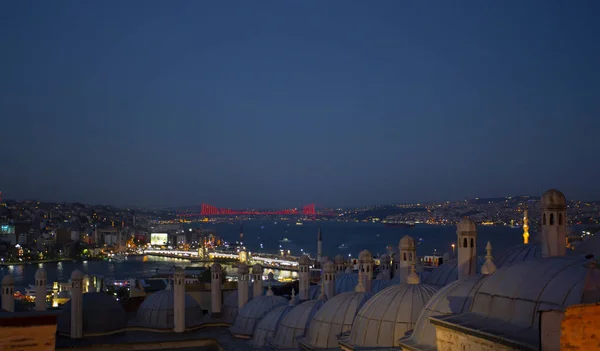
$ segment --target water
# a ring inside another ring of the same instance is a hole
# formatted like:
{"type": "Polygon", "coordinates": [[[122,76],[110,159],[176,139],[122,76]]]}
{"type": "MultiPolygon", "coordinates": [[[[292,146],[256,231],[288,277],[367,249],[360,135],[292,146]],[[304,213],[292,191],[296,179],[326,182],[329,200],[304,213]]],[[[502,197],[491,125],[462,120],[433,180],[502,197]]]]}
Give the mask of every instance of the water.
{"type": "MultiPolygon", "coordinates": [[[[263,252],[272,253],[278,251],[281,244],[285,250],[290,250],[292,255],[299,255],[302,251],[316,255],[317,228],[321,227],[323,238],[323,252],[332,259],[337,254],[357,256],[361,250],[368,249],[373,255],[384,253],[388,245],[397,247],[400,238],[408,234],[416,240],[422,239],[417,249],[418,256],[429,255],[435,251],[440,254],[452,251],[451,244],[456,242],[456,226],[438,226],[418,225],[412,228],[386,227],[380,224],[362,223],[320,222],[307,221],[301,226],[297,226],[295,222],[253,221],[245,221],[243,244],[252,252],[263,252]],[[291,243],[283,244],[278,241],[284,238],[290,239],[291,243]],[[343,243],[346,248],[339,248],[343,243]]],[[[124,262],[116,263],[102,261],[66,262],[4,266],[0,267],[0,275],[13,274],[15,281],[15,289],[20,290],[34,282],[34,274],[38,267],[44,267],[47,272],[48,282],[59,281],[68,281],[73,270],[78,269],[85,274],[96,275],[116,279],[147,276],[154,274],[157,268],[170,268],[175,264],[187,266],[202,266],[188,261],[148,256],[148,261],[138,258],[131,258],[124,262]]],[[[485,252],[485,246],[488,240],[492,242],[495,255],[522,242],[521,229],[513,229],[506,227],[478,227],[477,251],[482,256],[485,252]]],[[[216,230],[217,234],[229,241],[239,241],[239,224],[203,224],[204,228],[216,230]]],[[[194,223],[189,226],[199,226],[194,223]]]]}

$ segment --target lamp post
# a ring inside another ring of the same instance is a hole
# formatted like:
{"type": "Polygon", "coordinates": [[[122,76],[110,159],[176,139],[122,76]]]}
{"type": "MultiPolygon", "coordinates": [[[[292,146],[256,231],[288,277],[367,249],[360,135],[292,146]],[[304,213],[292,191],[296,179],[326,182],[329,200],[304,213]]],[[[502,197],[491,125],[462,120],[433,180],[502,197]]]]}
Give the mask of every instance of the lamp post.
{"type": "Polygon", "coordinates": [[[455,243],[451,244],[452,250],[452,258],[454,258],[455,254],[455,244],[453,244],[455,243]]]}

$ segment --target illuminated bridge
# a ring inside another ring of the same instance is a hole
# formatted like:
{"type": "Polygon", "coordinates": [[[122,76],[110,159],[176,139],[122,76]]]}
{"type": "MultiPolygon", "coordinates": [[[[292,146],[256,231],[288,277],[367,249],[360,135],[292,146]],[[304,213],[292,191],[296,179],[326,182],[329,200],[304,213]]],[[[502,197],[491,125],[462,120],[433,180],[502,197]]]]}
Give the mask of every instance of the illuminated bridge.
{"type": "Polygon", "coordinates": [[[199,213],[182,213],[178,216],[202,216],[206,217],[213,216],[219,216],[252,215],[281,215],[314,217],[315,216],[326,216],[333,215],[333,213],[325,211],[317,211],[314,204],[305,205],[300,209],[296,208],[290,209],[258,211],[260,210],[236,210],[228,208],[219,208],[215,206],[207,204],[201,204],[199,213]]]}

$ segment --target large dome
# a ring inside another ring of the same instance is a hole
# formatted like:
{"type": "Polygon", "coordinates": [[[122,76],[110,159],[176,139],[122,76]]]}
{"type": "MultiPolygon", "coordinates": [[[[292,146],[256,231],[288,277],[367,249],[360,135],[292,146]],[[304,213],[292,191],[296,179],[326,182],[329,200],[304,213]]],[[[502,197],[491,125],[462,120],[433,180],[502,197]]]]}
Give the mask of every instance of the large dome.
{"type": "MultiPolygon", "coordinates": [[[[234,290],[236,291],[230,293],[225,299],[223,306],[222,313],[223,320],[229,323],[233,323],[238,315],[238,290],[234,290]]],[[[249,300],[252,300],[253,296],[253,292],[252,283],[249,284],[248,292],[249,300]]]]}
{"type": "Polygon", "coordinates": [[[472,330],[485,330],[485,334],[502,335],[513,342],[535,349],[539,346],[539,310],[562,310],[569,305],[597,302],[600,298],[600,270],[595,262],[582,256],[559,256],[529,261],[501,268],[484,280],[473,300],[472,307],[469,313],[443,317],[433,318],[433,322],[443,319],[445,325],[449,324],[459,329],[466,327],[472,330]]]}
{"type": "MultiPolygon", "coordinates": [[[[125,311],[119,303],[111,296],[103,292],[83,293],[82,300],[83,322],[83,334],[96,333],[105,333],[120,330],[125,328],[127,319],[125,311]]],[[[71,301],[68,301],[63,307],[57,321],[57,328],[59,333],[70,334],[71,322],[71,301]]]]}
{"type": "Polygon", "coordinates": [[[542,249],[541,244],[537,243],[530,244],[522,244],[512,248],[495,258],[494,257],[494,262],[497,268],[536,259],[542,258],[542,249]]]}
{"type": "Polygon", "coordinates": [[[305,335],[310,322],[318,310],[325,304],[325,300],[311,300],[302,303],[294,307],[282,320],[273,338],[266,339],[273,348],[280,350],[291,349],[298,349],[299,345],[297,339],[305,335]]]}
{"type": "Polygon", "coordinates": [[[246,303],[238,312],[238,316],[236,317],[235,324],[229,329],[234,336],[244,338],[248,338],[252,336],[255,328],[259,321],[268,313],[276,307],[288,304],[288,300],[280,296],[272,295],[262,295],[264,296],[257,297],[246,303]]]}
{"type": "Polygon", "coordinates": [[[260,349],[265,347],[267,338],[271,338],[275,333],[283,317],[290,312],[291,309],[296,306],[287,304],[288,305],[282,305],[275,308],[265,315],[258,323],[255,330],[250,344],[253,348],[260,349]]]}
{"type": "Polygon", "coordinates": [[[452,314],[459,314],[469,310],[475,294],[479,288],[485,275],[473,275],[461,279],[443,287],[438,292],[433,295],[425,306],[418,318],[414,329],[410,336],[404,338],[399,341],[400,346],[410,350],[437,350],[436,337],[436,330],[435,326],[431,324],[429,317],[452,314]]]}
{"type": "Polygon", "coordinates": [[[306,336],[299,339],[300,343],[306,345],[310,348],[338,348],[338,335],[350,331],[356,315],[360,309],[364,304],[373,294],[365,292],[348,292],[336,296],[326,302],[324,306],[315,314],[310,323],[306,336]]]}
{"type": "Polygon", "coordinates": [[[397,347],[399,339],[412,330],[422,309],[438,289],[428,284],[402,284],[387,288],[374,296],[364,304],[356,317],[347,342],[355,347],[397,347]]]}
{"type": "MultiPolygon", "coordinates": [[[[141,326],[150,328],[165,329],[170,329],[174,328],[174,290],[166,289],[157,292],[147,297],[140,306],[137,312],[137,319],[141,326]]],[[[195,326],[201,324],[203,313],[199,305],[194,298],[185,293],[185,324],[186,328],[195,326]]],[[[115,318],[111,316],[111,321],[115,318]]]]}
{"type": "MultiPolygon", "coordinates": [[[[457,280],[458,278],[458,271],[457,258],[448,261],[444,263],[436,268],[428,275],[424,278],[424,282],[428,284],[440,287],[444,286],[457,280]]],[[[478,256],[477,261],[477,271],[479,272],[485,260],[484,258],[478,256]]]]}

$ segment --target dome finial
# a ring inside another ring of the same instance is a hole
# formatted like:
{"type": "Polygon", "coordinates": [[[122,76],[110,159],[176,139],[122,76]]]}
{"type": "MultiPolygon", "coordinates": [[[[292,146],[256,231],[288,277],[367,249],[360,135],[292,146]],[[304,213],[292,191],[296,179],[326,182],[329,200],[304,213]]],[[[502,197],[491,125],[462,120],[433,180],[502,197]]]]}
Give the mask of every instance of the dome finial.
{"type": "Polygon", "coordinates": [[[363,278],[364,280],[364,274],[362,271],[362,269],[359,269],[358,278],[358,282],[355,288],[355,292],[366,292],[366,287],[365,289],[363,278]]]}
{"type": "Polygon", "coordinates": [[[486,257],[486,260],[482,266],[481,269],[481,273],[486,275],[494,273],[496,271],[496,267],[494,262],[493,261],[492,250],[492,246],[489,240],[486,246],[486,249],[487,253],[485,259],[486,257]]]}
{"type": "Polygon", "coordinates": [[[321,279],[320,286],[320,291],[319,295],[318,300],[325,300],[326,298],[324,282],[324,279],[321,279]]]}
{"type": "Polygon", "coordinates": [[[271,288],[272,283],[273,282],[269,281],[268,290],[266,294],[266,296],[273,296],[274,294],[271,288]]]}
{"type": "Polygon", "coordinates": [[[420,278],[418,274],[416,272],[416,268],[415,264],[412,264],[411,267],[411,271],[408,277],[407,278],[407,283],[410,284],[419,284],[420,282],[420,278]]]}
{"type": "Polygon", "coordinates": [[[528,244],[530,235],[528,229],[529,229],[528,220],[528,213],[527,208],[524,209],[523,222],[523,227],[522,225],[523,230],[523,234],[524,244],[528,244]]]}

